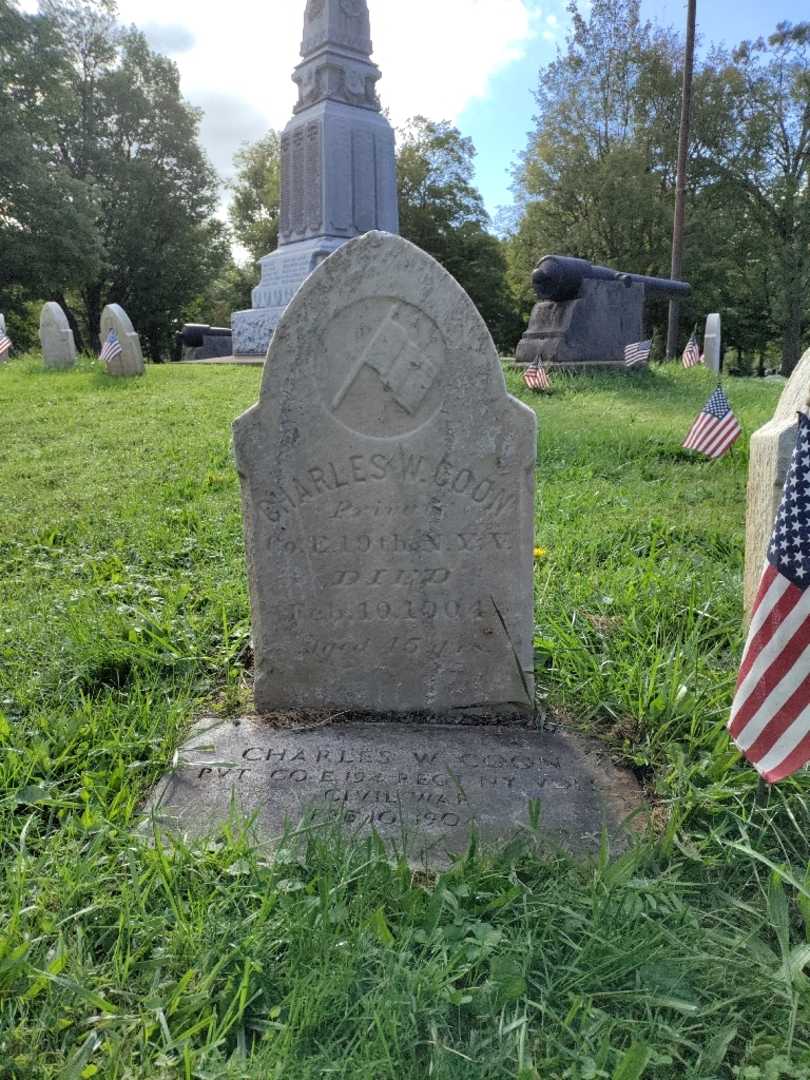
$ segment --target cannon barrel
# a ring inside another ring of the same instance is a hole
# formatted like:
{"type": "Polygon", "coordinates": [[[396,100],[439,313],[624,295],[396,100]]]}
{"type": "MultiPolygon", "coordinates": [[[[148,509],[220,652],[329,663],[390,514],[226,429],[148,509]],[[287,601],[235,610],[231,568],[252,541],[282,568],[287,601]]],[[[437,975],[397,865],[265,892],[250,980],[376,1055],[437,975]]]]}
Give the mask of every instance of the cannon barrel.
{"type": "Polygon", "coordinates": [[[203,337],[224,337],[231,336],[232,332],[230,328],[225,328],[213,327],[203,324],[185,324],[178,335],[183,343],[187,347],[194,348],[203,346],[203,337]]]}
{"type": "Polygon", "coordinates": [[[683,298],[689,294],[691,288],[687,283],[669,279],[630,274],[599,266],[579,258],[560,256],[547,256],[540,261],[532,276],[533,287],[540,300],[562,302],[574,299],[579,295],[582,284],[585,279],[621,282],[629,287],[633,284],[639,284],[650,290],[671,298],[683,298]]]}

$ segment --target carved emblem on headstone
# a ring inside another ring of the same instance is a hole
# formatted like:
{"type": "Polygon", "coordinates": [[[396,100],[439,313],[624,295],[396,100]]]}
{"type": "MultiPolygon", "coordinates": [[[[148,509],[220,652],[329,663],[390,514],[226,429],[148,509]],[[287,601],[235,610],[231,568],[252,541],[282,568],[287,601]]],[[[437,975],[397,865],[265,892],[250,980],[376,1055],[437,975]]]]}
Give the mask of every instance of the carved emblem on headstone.
{"type": "Polygon", "coordinates": [[[323,389],[326,405],[339,421],[358,433],[383,438],[396,437],[415,430],[432,417],[441,404],[441,372],[447,350],[438,328],[426,314],[406,302],[375,299],[350,305],[338,314],[328,327],[324,336],[324,351],[332,356],[332,362],[324,376],[323,389]]]}
{"type": "Polygon", "coordinates": [[[313,19],[318,17],[323,12],[325,0],[309,0],[305,15],[307,19],[313,19]]]}
{"type": "Polygon", "coordinates": [[[363,14],[364,0],[341,0],[341,7],[345,14],[352,17],[355,17],[363,14]]]}

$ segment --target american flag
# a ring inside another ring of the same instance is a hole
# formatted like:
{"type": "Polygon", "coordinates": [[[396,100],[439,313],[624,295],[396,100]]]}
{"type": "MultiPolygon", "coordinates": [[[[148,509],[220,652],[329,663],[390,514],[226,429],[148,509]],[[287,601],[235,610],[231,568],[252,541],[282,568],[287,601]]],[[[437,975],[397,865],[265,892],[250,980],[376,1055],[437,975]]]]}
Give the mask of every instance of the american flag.
{"type": "Polygon", "coordinates": [[[712,459],[720,458],[732,445],[741,433],[741,427],[722,388],[718,387],[711,396],[692,426],[683,445],[684,448],[699,452],[712,459]]]}
{"type": "Polygon", "coordinates": [[[536,391],[551,391],[551,385],[550,379],[545,369],[540,365],[540,361],[536,360],[527,367],[524,372],[523,377],[524,384],[530,389],[536,391]]]}
{"type": "Polygon", "coordinates": [[[757,596],[728,727],[734,741],[764,779],[772,784],[789,776],[810,761],[810,418],[800,413],[797,441],[757,596]]]}
{"type": "Polygon", "coordinates": [[[116,334],[114,329],[111,329],[105,341],[100,354],[100,359],[105,362],[111,362],[121,355],[122,351],[122,347],[116,334]]]}
{"type": "Polygon", "coordinates": [[[652,339],[649,340],[627,345],[624,351],[625,364],[628,368],[647,363],[650,357],[652,349],[652,339]]]}
{"type": "Polygon", "coordinates": [[[689,368],[697,365],[703,362],[703,358],[695,332],[693,332],[687,344],[683,354],[682,361],[684,368],[689,368]]]}
{"type": "Polygon", "coordinates": [[[12,343],[10,339],[4,331],[0,330],[0,360],[5,360],[12,346],[12,343]]]}

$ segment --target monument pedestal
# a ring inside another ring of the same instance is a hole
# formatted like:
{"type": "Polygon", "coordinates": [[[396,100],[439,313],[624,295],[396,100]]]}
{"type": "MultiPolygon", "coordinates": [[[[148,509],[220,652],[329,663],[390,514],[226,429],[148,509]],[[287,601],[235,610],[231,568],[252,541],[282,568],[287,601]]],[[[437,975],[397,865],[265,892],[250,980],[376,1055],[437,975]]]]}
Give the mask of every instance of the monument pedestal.
{"type": "Polygon", "coordinates": [[[581,296],[567,302],[541,301],[534,306],[528,329],[518,344],[516,355],[518,363],[532,363],[538,360],[553,369],[560,368],[575,371],[610,369],[625,370],[624,349],[627,344],[643,340],[643,324],[644,286],[637,284],[627,285],[599,280],[587,280],[582,283],[581,296]]]}
{"type": "Polygon", "coordinates": [[[265,356],[271,337],[292,297],[313,270],[326,258],[346,242],[347,237],[319,237],[280,248],[260,260],[261,278],[259,285],[252,292],[252,309],[236,312],[232,314],[233,356],[265,356]]]}

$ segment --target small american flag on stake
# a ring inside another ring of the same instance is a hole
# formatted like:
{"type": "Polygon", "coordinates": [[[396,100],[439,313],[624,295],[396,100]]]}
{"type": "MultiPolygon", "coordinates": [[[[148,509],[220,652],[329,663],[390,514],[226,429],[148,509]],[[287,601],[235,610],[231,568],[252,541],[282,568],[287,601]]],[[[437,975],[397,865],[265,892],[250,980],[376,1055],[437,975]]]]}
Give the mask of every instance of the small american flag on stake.
{"type": "Polygon", "coordinates": [[[741,427],[722,388],[718,387],[711,396],[692,426],[683,445],[684,448],[699,452],[712,459],[719,458],[728,451],[741,433],[741,427]]]}
{"type": "Polygon", "coordinates": [[[695,331],[693,332],[688,342],[683,354],[682,361],[684,368],[689,368],[697,365],[703,362],[703,359],[695,331]]]}
{"type": "Polygon", "coordinates": [[[542,366],[541,368],[539,359],[528,365],[524,372],[523,377],[524,384],[530,389],[534,391],[543,391],[547,392],[551,391],[551,383],[548,374],[542,366]]]}
{"type": "Polygon", "coordinates": [[[628,368],[645,364],[649,361],[652,349],[652,339],[645,341],[631,344],[626,346],[624,351],[625,365],[628,368]]]}
{"type": "Polygon", "coordinates": [[[773,783],[788,777],[810,761],[810,418],[800,413],[797,440],[750,624],[728,728],[733,740],[766,782],[773,783]]]}
{"type": "Polygon", "coordinates": [[[12,346],[12,343],[10,339],[4,331],[0,330],[0,361],[5,361],[12,346]]]}
{"type": "Polygon", "coordinates": [[[106,363],[113,361],[122,354],[122,347],[114,329],[111,329],[105,341],[100,354],[100,359],[106,363]]]}

